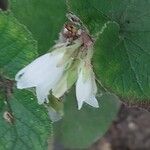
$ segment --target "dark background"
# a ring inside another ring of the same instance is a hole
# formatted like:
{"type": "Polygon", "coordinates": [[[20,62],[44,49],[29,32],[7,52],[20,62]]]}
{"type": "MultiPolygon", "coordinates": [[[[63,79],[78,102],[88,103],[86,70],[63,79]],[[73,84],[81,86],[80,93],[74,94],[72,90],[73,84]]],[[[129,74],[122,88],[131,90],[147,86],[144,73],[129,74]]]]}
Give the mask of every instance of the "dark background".
{"type": "Polygon", "coordinates": [[[8,0],[0,0],[0,8],[3,10],[7,10],[8,6],[8,0]]]}

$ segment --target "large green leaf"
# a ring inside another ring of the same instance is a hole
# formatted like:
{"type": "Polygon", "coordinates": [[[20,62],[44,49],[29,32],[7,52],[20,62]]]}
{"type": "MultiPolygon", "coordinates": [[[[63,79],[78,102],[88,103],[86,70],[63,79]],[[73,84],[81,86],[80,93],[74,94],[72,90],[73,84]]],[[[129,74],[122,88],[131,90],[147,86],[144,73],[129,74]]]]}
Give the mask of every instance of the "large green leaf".
{"type": "Polygon", "coordinates": [[[120,29],[118,25],[115,23],[109,23],[105,26],[107,26],[101,35],[95,46],[94,64],[97,75],[104,85],[112,90],[116,93],[123,97],[127,97],[128,98],[132,97],[132,100],[139,100],[139,98],[144,99],[145,101],[149,99],[150,97],[150,67],[149,69],[150,63],[150,48],[148,47],[149,43],[147,39],[150,37],[149,33],[139,32],[134,32],[124,33],[121,37],[119,34],[120,29]],[[139,43],[143,42],[145,44],[144,45],[139,43]]]}
{"type": "Polygon", "coordinates": [[[95,141],[99,138],[103,136],[108,129],[111,124],[112,120],[115,118],[119,108],[120,104],[120,103],[117,97],[112,94],[105,93],[102,97],[98,97],[99,101],[100,108],[97,109],[89,106],[90,105],[84,105],[81,110],[77,110],[77,102],[75,98],[75,94],[70,94],[66,97],[64,105],[64,117],[61,122],[60,122],[55,126],[55,130],[58,134],[58,139],[60,139],[66,147],[71,148],[85,148],[89,146],[95,141]]]}
{"type": "Polygon", "coordinates": [[[23,24],[25,24],[32,33],[34,37],[38,42],[39,53],[41,54],[47,52],[52,45],[54,44],[55,40],[57,40],[57,37],[64,23],[65,19],[66,8],[65,4],[65,0],[54,0],[56,1],[48,0],[10,0],[10,8],[14,14],[17,19],[23,24]]]}
{"type": "Polygon", "coordinates": [[[37,54],[37,42],[33,39],[31,34],[26,28],[26,27],[19,23],[10,13],[6,12],[0,12],[0,71],[0,149],[3,150],[22,149],[26,150],[27,149],[40,150],[47,149],[47,141],[48,137],[51,133],[51,123],[48,118],[45,111],[42,107],[38,105],[34,97],[30,92],[19,91],[15,90],[12,94],[11,88],[12,85],[6,84],[9,82],[4,82],[6,79],[3,77],[6,76],[9,78],[14,78],[16,72],[27,64],[34,59],[37,54]],[[12,113],[14,119],[14,123],[9,123],[6,121],[8,117],[5,116],[5,119],[3,119],[3,114],[7,112],[12,113]]]}
{"type": "MultiPolygon", "coordinates": [[[[140,99],[144,99],[146,102],[150,97],[150,41],[149,43],[150,35],[150,0],[142,0],[113,0],[109,1],[103,0],[92,0],[94,1],[87,0],[83,0],[78,6],[78,2],[75,0],[70,0],[71,9],[81,16],[87,16],[83,17],[83,21],[89,25],[93,22],[95,26],[97,31],[96,32],[100,35],[96,43],[95,48],[95,52],[93,57],[95,70],[97,77],[102,81],[103,85],[122,97],[127,99],[129,98],[133,100],[140,99]],[[97,27],[98,20],[102,20],[102,17],[98,14],[103,14],[107,19],[102,23],[106,23],[109,19],[109,21],[114,21],[117,23],[111,23],[106,26],[105,24],[99,26],[99,30],[97,27]],[[89,18],[91,18],[92,14],[95,14],[95,18],[93,17],[90,22],[89,18]],[[93,20],[97,20],[95,24],[93,20]],[[90,12],[91,10],[91,14],[85,12],[90,12]]],[[[92,30],[89,31],[93,34],[92,30]]]]}
{"type": "Polygon", "coordinates": [[[0,74],[4,74],[6,76],[10,76],[8,77],[14,78],[16,72],[27,64],[32,60],[34,59],[37,53],[37,45],[36,41],[32,38],[31,33],[22,25],[11,15],[12,14],[0,12],[0,74]]]}
{"type": "MultiPolygon", "coordinates": [[[[41,107],[43,106],[38,105],[35,98],[34,97],[30,92],[25,91],[16,91],[15,89],[15,91],[12,98],[8,100],[11,108],[14,119],[14,123],[13,124],[6,122],[3,118],[3,113],[5,112],[5,108],[4,106],[2,110],[0,110],[0,150],[21,150],[19,149],[25,150],[29,149],[36,150],[46,150],[47,148],[47,140],[49,136],[51,133],[51,124],[47,116],[46,110],[41,107]]],[[[0,99],[0,106],[2,101],[4,101],[4,99],[0,99]]]]}

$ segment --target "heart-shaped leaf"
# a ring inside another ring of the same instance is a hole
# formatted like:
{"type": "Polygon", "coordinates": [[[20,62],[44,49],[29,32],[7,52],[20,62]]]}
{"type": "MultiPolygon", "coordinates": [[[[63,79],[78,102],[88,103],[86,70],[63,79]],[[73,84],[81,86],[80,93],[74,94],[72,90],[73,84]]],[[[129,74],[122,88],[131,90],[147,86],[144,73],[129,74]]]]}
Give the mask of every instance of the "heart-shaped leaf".
{"type": "Polygon", "coordinates": [[[121,36],[119,34],[120,29],[118,25],[115,23],[109,23],[105,26],[107,26],[96,43],[95,47],[94,64],[97,75],[102,82],[106,87],[108,87],[116,93],[123,97],[132,97],[132,100],[136,101],[137,100],[141,98],[142,99],[148,100],[150,97],[150,86],[149,82],[150,72],[149,65],[150,67],[150,56],[149,58],[150,52],[150,48],[145,46],[149,43],[146,39],[147,38],[149,33],[143,34],[142,32],[138,33],[134,32],[135,33],[126,33],[121,36]],[[137,43],[141,40],[146,45],[141,46],[137,43]]]}

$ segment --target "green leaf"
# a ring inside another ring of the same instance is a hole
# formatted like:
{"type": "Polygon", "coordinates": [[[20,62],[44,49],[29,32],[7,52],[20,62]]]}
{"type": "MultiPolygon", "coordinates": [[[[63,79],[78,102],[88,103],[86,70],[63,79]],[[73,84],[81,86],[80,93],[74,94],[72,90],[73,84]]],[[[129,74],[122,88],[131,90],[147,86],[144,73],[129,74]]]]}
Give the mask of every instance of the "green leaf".
{"type": "Polygon", "coordinates": [[[95,48],[95,52],[93,58],[95,71],[99,80],[103,83],[103,85],[118,95],[128,100],[129,98],[133,102],[141,100],[146,101],[150,100],[150,41],[149,43],[150,35],[150,1],[146,0],[113,0],[109,1],[103,0],[92,0],[94,1],[86,0],[70,0],[71,10],[81,17],[81,18],[92,34],[99,34],[99,37],[96,43],[95,48]],[[108,21],[112,22],[105,28],[108,21]],[[98,24],[99,22],[102,22],[98,25],[98,24]]]}
{"type": "Polygon", "coordinates": [[[108,21],[115,21],[122,25],[126,22],[126,23],[128,22],[127,17],[127,15],[131,14],[136,16],[140,16],[139,15],[138,13],[141,13],[145,7],[146,5],[146,12],[149,8],[149,2],[146,0],[142,1],[138,0],[110,0],[112,1],[104,0],[69,0],[68,3],[68,5],[73,12],[81,18],[81,19],[90,30],[90,33],[94,34],[100,31],[101,27],[108,21]],[[134,11],[136,9],[136,13],[138,9],[138,12],[137,15],[134,11]],[[129,12],[129,8],[130,10],[134,10],[131,12],[129,12]]]}
{"type": "MultiPolygon", "coordinates": [[[[6,122],[3,118],[3,114],[5,110],[4,108],[3,111],[0,111],[0,149],[3,150],[13,150],[11,149],[20,150],[20,149],[25,150],[29,149],[36,150],[46,150],[47,148],[47,140],[51,133],[51,123],[48,118],[47,114],[43,108],[42,106],[38,105],[36,100],[33,95],[29,92],[25,91],[19,91],[15,90],[13,96],[9,101],[10,106],[12,111],[12,114],[14,118],[14,122],[13,124],[6,122]]],[[[0,99],[0,101],[5,101],[1,99],[0,99]]]]}
{"type": "MultiPolygon", "coordinates": [[[[95,35],[99,32],[104,23],[110,18],[102,12],[96,9],[95,8],[93,5],[93,0],[92,1],[90,0],[69,0],[67,4],[71,9],[71,11],[77,15],[92,34],[95,35]]],[[[99,4],[99,1],[98,2],[99,4]]]]}
{"type": "Polygon", "coordinates": [[[143,99],[143,101],[147,101],[150,97],[150,84],[149,80],[150,74],[150,56],[149,58],[150,52],[150,47],[146,47],[150,44],[146,38],[150,37],[149,33],[147,33],[143,34],[143,32],[137,33],[136,32],[130,33],[126,33],[121,36],[119,34],[120,29],[118,25],[115,23],[109,23],[105,26],[107,26],[96,43],[95,48],[94,61],[94,65],[98,78],[101,79],[103,85],[104,85],[109,88],[117,94],[123,97],[132,98],[130,101],[140,101],[137,99],[143,99]],[[144,45],[140,46],[140,39],[144,43],[146,44],[144,45]]]}
{"type": "Polygon", "coordinates": [[[115,118],[119,108],[120,104],[120,103],[117,97],[112,94],[105,93],[102,97],[98,97],[99,101],[100,108],[97,109],[89,106],[90,105],[83,105],[82,109],[81,110],[77,110],[77,102],[74,94],[70,94],[66,97],[64,105],[64,117],[61,122],[54,124],[55,126],[55,130],[58,136],[66,147],[71,148],[86,148],[89,146],[98,139],[103,136],[108,129],[111,124],[112,120],[115,118]]]}
{"type": "Polygon", "coordinates": [[[4,75],[9,77],[13,79],[18,70],[25,66],[26,65],[32,60],[34,59],[37,53],[37,45],[36,41],[32,38],[31,33],[21,24],[10,14],[8,13],[4,13],[0,11],[0,74],[4,74],[4,75]]]}
{"type": "Polygon", "coordinates": [[[65,21],[65,16],[66,10],[65,1],[63,0],[57,0],[53,1],[49,0],[24,0],[10,0],[10,8],[11,10],[14,14],[17,19],[23,24],[25,24],[32,33],[34,37],[38,42],[38,45],[39,53],[42,54],[48,51],[50,47],[54,44],[55,40],[57,40],[58,35],[65,21]]]}

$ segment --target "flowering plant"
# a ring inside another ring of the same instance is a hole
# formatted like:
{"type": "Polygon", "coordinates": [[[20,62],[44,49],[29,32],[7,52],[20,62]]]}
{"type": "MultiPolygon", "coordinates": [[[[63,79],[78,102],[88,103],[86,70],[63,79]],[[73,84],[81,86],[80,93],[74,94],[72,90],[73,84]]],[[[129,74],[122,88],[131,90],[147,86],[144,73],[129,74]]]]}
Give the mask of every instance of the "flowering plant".
{"type": "Polygon", "coordinates": [[[31,149],[35,150],[52,149],[53,141],[58,138],[66,147],[77,148],[87,148],[97,139],[102,137],[106,132],[115,118],[122,103],[139,106],[145,102],[149,106],[150,93],[149,78],[150,74],[149,67],[149,49],[150,45],[149,38],[150,34],[149,29],[149,2],[137,0],[130,1],[126,1],[86,0],[61,0],[57,1],[41,0],[23,0],[2,0],[4,5],[0,11],[0,116],[0,149],[31,149]]]}

